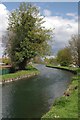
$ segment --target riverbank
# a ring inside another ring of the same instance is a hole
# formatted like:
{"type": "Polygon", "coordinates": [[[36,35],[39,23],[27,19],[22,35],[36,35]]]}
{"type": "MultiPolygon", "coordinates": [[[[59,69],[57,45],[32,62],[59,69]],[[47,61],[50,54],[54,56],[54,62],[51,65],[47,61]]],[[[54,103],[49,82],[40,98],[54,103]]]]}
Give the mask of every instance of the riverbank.
{"type": "MultiPolygon", "coordinates": [[[[80,79],[80,69],[76,68],[75,67],[76,74],[78,72],[79,75],[77,75],[72,78],[72,82],[71,83],[68,87],[68,88],[64,93],[64,94],[61,98],[57,98],[53,104],[53,105],[49,111],[49,112],[46,113],[42,118],[42,119],[45,118],[78,118],[78,112],[79,114],[78,105],[78,86],[79,88],[78,84],[80,79]]],[[[55,67],[58,68],[58,67],[59,66],[55,67]]],[[[68,66],[67,69],[69,69],[68,66]]],[[[72,69],[71,67],[70,71],[72,69]]],[[[51,67],[53,67],[52,65],[51,67]]],[[[60,66],[59,67],[60,69],[60,66]]],[[[62,67],[61,68],[62,70],[62,67]]]]}
{"type": "Polygon", "coordinates": [[[59,69],[69,71],[75,74],[77,74],[77,72],[78,68],[74,67],[70,67],[62,66],[54,66],[50,64],[45,66],[48,67],[55,68],[59,69]]]}
{"type": "Polygon", "coordinates": [[[2,84],[14,81],[22,79],[31,77],[36,75],[40,73],[39,72],[36,68],[33,68],[29,69],[18,71],[14,73],[4,74],[5,75],[0,75],[0,84],[2,84]]]}

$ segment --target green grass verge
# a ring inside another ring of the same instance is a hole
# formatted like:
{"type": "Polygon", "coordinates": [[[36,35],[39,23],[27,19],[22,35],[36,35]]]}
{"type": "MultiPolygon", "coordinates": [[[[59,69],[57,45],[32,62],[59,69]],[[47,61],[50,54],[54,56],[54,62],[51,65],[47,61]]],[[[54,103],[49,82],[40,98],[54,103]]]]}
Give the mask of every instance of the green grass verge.
{"type": "Polygon", "coordinates": [[[46,67],[58,68],[59,69],[71,71],[75,73],[77,73],[78,69],[79,70],[77,67],[73,67],[61,66],[55,66],[51,64],[47,64],[49,65],[46,65],[46,67]]]}
{"type": "MultiPolygon", "coordinates": [[[[53,106],[49,112],[45,114],[42,118],[78,118],[78,90],[76,89],[77,90],[74,89],[71,94],[70,96],[63,96],[60,98],[55,100],[54,104],[53,105],[53,106]]],[[[72,86],[79,84],[75,81],[75,82],[72,83],[72,86]]]]}
{"type": "MultiPolygon", "coordinates": [[[[80,75],[76,75],[76,77],[75,75],[72,79],[72,81],[65,93],[68,93],[69,95],[70,96],[64,95],[60,98],[57,98],[53,104],[53,105],[50,110],[51,111],[47,112],[43,117],[42,115],[42,120],[45,120],[47,118],[65,118],[63,119],[68,118],[78,118],[79,111],[78,106],[79,102],[78,104],[78,86],[79,88],[78,84],[80,79],[80,75]],[[77,85],[77,89],[76,87],[77,85]]],[[[78,72],[80,74],[80,69],[76,68],[75,68],[78,72]]]]}
{"type": "MultiPolygon", "coordinates": [[[[9,73],[9,74],[0,75],[0,78],[2,78],[2,80],[9,80],[9,79],[14,79],[25,75],[34,75],[34,74],[38,74],[40,72],[36,68],[33,68],[34,67],[28,66],[26,70],[21,70],[14,73],[9,73]]],[[[1,80],[1,79],[0,80],[1,80]]]]}

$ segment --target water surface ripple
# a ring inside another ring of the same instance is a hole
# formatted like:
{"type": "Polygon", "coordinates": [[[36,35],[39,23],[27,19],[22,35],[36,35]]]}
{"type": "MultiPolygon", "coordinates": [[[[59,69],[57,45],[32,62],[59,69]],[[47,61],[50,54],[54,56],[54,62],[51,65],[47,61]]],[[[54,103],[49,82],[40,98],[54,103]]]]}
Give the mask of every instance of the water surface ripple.
{"type": "Polygon", "coordinates": [[[65,71],[57,69],[45,67],[44,65],[37,65],[36,67],[40,70],[40,74],[37,76],[32,77],[32,78],[20,80],[10,83],[7,84],[3,86],[2,91],[2,106],[3,118],[39,118],[49,110],[52,105],[55,98],[59,97],[63,94],[70,82],[70,80],[73,75],[73,74],[67,71],[65,71]]]}

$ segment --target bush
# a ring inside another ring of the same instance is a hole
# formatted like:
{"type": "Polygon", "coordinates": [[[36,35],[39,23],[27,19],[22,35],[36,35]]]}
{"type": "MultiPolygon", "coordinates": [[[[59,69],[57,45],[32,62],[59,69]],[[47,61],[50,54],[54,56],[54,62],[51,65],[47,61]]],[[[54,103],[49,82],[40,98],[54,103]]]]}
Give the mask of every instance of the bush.
{"type": "Polygon", "coordinates": [[[10,58],[2,58],[2,62],[6,64],[4,65],[10,65],[11,63],[11,62],[10,58]]]}

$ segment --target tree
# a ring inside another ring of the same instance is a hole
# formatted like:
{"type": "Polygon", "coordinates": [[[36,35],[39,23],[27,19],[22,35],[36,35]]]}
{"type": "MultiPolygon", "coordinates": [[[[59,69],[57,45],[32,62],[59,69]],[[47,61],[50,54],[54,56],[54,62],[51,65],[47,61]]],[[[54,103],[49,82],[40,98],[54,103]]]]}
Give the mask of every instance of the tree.
{"type": "Polygon", "coordinates": [[[78,40],[77,44],[79,45],[77,45],[78,49],[78,65],[80,68],[80,33],[78,36],[78,40]]]}
{"type": "Polygon", "coordinates": [[[49,48],[48,42],[47,41],[51,39],[51,37],[52,31],[50,29],[46,29],[41,25],[44,23],[43,19],[44,18],[39,15],[39,11],[38,8],[30,4],[22,3],[19,8],[15,10],[10,14],[9,21],[8,33],[9,33],[8,43],[6,49],[7,47],[7,52],[9,57],[11,58],[12,66],[13,66],[17,69],[25,69],[26,64],[33,58],[38,55],[40,56],[40,55],[42,56],[46,54],[48,54],[49,48]]]}
{"type": "Polygon", "coordinates": [[[44,59],[44,63],[47,64],[49,64],[49,58],[45,57],[44,59]]]}
{"type": "Polygon", "coordinates": [[[8,57],[4,58],[6,57],[2,58],[2,62],[6,64],[4,65],[10,65],[11,63],[10,58],[6,58],[8,57]]]}
{"type": "Polygon", "coordinates": [[[57,65],[58,64],[57,61],[56,57],[54,58],[49,58],[45,57],[44,62],[46,64],[50,64],[57,65]]]}
{"type": "Polygon", "coordinates": [[[40,56],[36,56],[35,58],[34,56],[33,62],[38,64],[42,64],[43,62],[40,56]]]}
{"type": "Polygon", "coordinates": [[[55,65],[56,65],[58,64],[56,56],[55,58],[50,58],[49,63],[55,65]]]}
{"type": "Polygon", "coordinates": [[[69,47],[71,51],[72,59],[73,64],[78,65],[80,68],[80,34],[78,35],[74,35],[72,36],[70,41],[69,42],[69,47]]]}
{"type": "Polygon", "coordinates": [[[70,49],[67,47],[65,47],[65,48],[58,51],[57,58],[58,63],[63,66],[69,66],[70,65],[72,60],[71,55],[70,49]]]}

